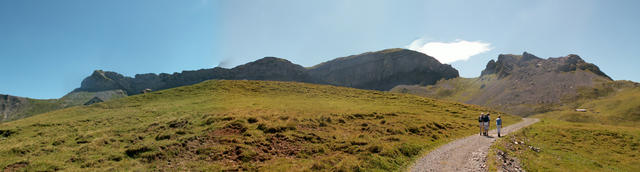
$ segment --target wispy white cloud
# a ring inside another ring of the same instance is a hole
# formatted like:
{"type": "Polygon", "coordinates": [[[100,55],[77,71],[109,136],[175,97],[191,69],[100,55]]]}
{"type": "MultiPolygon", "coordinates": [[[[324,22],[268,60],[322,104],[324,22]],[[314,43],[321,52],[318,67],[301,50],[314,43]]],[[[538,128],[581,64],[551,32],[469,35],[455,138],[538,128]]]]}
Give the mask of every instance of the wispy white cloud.
{"type": "Polygon", "coordinates": [[[417,39],[412,42],[405,47],[408,49],[424,53],[435,58],[442,63],[451,63],[457,61],[464,60],[468,60],[472,56],[492,50],[489,43],[478,41],[469,41],[458,39],[453,42],[426,42],[422,39],[417,39]]]}

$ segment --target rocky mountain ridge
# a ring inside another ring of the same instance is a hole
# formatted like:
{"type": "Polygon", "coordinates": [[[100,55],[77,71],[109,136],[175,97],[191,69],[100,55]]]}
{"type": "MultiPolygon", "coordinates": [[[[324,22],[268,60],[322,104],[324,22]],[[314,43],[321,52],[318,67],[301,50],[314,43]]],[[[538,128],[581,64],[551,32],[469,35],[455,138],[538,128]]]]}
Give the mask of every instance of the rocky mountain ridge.
{"type": "Polygon", "coordinates": [[[500,54],[497,61],[492,60],[488,62],[485,69],[481,72],[481,76],[492,74],[496,74],[499,78],[503,78],[511,74],[531,73],[538,74],[549,72],[567,72],[579,70],[589,71],[593,73],[609,79],[610,80],[612,79],[604,73],[594,64],[585,62],[581,57],[575,54],[570,54],[566,56],[562,57],[543,59],[527,52],[525,52],[521,55],[505,54],[500,54]]]}
{"type": "Polygon", "coordinates": [[[180,73],[168,74],[138,74],[133,77],[126,77],[118,73],[99,70],[94,71],[92,75],[83,80],[80,88],[73,91],[85,91],[92,92],[110,90],[124,90],[130,95],[138,94],[145,89],[159,90],[198,83],[206,80],[215,79],[240,80],[259,80],[292,81],[323,84],[327,84],[365,89],[388,90],[397,85],[404,84],[418,84],[423,85],[432,84],[441,79],[454,78],[458,76],[458,71],[449,65],[439,63],[435,58],[418,52],[404,49],[388,49],[379,51],[339,58],[308,68],[295,64],[285,59],[273,57],[267,57],[229,69],[219,67],[194,71],[184,71],[180,73]]]}

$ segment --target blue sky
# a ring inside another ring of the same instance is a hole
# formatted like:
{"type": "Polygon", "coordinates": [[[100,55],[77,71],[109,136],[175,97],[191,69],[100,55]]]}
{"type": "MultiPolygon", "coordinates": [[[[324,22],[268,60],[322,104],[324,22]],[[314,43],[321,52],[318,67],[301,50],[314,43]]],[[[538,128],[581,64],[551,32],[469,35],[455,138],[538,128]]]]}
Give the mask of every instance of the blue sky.
{"type": "Polygon", "coordinates": [[[438,59],[452,64],[463,77],[477,77],[488,61],[503,53],[521,54],[524,50],[543,58],[579,54],[587,61],[596,64],[614,79],[640,81],[640,59],[637,54],[640,44],[640,11],[633,9],[640,6],[640,1],[570,1],[522,1],[493,0],[471,1],[388,1],[364,0],[360,1],[238,0],[217,1],[211,0],[120,0],[101,1],[86,0],[0,0],[0,93],[37,98],[58,98],[78,87],[83,79],[96,69],[115,71],[130,76],[141,73],[170,73],[218,66],[231,67],[267,56],[281,57],[304,66],[309,66],[338,57],[391,48],[412,48],[439,55],[438,59]]]}

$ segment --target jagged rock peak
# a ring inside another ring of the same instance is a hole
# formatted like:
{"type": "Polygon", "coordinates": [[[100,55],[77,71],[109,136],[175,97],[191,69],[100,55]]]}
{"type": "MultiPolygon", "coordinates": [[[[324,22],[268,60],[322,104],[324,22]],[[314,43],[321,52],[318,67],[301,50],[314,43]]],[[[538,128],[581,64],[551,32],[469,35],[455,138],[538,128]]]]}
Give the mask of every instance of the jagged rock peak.
{"type": "Polygon", "coordinates": [[[499,77],[503,77],[509,75],[515,66],[520,66],[533,60],[541,60],[541,58],[527,52],[523,52],[522,55],[508,54],[499,54],[497,61],[491,60],[487,63],[486,68],[481,72],[481,76],[492,74],[498,74],[499,77]]]}
{"type": "Polygon", "coordinates": [[[103,70],[94,70],[94,71],[90,76],[90,77],[99,78],[106,78],[105,73],[103,70]]]}
{"type": "Polygon", "coordinates": [[[607,78],[610,80],[612,80],[611,78],[599,69],[599,67],[594,64],[585,61],[578,55],[574,54],[570,54],[568,55],[563,57],[553,58],[549,58],[548,60],[556,62],[558,65],[556,71],[565,72],[567,72],[579,70],[589,71],[593,73],[607,78]]]}
{"type": "Polygon", "coordinates": [[[105,72],[101,70],[95,70],[91,75],[83,80],[81,84],[81,88],[87,88],[81,91],[89,91],[91,92],[107,90],[122,89],[122,85],[121,85],[115,80],[117,79],[125,77],[115,72],[105,72]]]}
{"type": "Polygon", "coordinates": [[[538,57],[525,51],[524,53],[523,51],[522,58],[521,60],[523,61],[532,60],[538,60],[542,59],[538,57]]]}
{"type": "Polygon", "coordinates": [[[575,54],[570,54],[566,56],[562,57],[543,59],[527,52],[525,52],[521,55],[505,54],[500,54],[497,61],[491,60],[487,63],[486,68],[482,71],[481,76],[492,74],[497,74],[500,79],[514,73],[522,72],[531,73],[558,72],[567,72],[579,70],[589,71],[595,74],[611,79],[611,78],[602,72],[596,65],[586,62],[579,56],[575,54]]]}
{"type": "Polygon", "coordinates": [[[501,54],[498,56],[498,60],[497,62],[505,64],[509,63],[510,64],[516,64],[532,60],[542,60],[542,59],[532,54],[525,51],[525,52],[522,53],[522,55],[509,54],[501,54]]]}

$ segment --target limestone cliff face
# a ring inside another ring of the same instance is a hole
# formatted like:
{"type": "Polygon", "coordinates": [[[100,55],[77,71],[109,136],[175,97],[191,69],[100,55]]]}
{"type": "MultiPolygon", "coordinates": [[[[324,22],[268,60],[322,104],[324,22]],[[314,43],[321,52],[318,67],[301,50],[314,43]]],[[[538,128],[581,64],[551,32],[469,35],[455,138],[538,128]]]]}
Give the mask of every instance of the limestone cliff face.
{"type": "Polygon", "coordinates": [[[326,62],[320,64],[310,68],[311,75],[317,78],[321,78],[329,84],[343,86],[365,89],[388,90],[397,85],[408,84],[431,85],[442,79],[454,78],[459,76],[458,71],[449,65],[442,64],[432,57],[415,51],[403,49],[388,49],[380,51],[365,53],[362,54],[339,58],[326,62]]]}
{"type": "Polygon", "coordinates": [[[210,79],[255,80],[295,81],[300,82],[338,85],[366,89],[387,90],[399,84],[432,84],[441,79],[453,78],[458,76],[458,71],[450,66],[439,63],[436,59],[421,53],[409,50],[399,49],[390,49],[381,51],[340,58],[317,65],[308,69],[284,59],[273,57],[267,57],[229,69],[219,67],[194,71],[184,71],[180,73],[168,74],[139,74],[134,77],[128,77],[112,72],[107,72],[99,70],[94,71],[92,75],[84,79],[80,88],[76,89],[75,92],[84,91],[93,92],[109,90],[125,90],[128,95],[138,94],[145,89],[159,90],[194,84],[210,79]]]}

